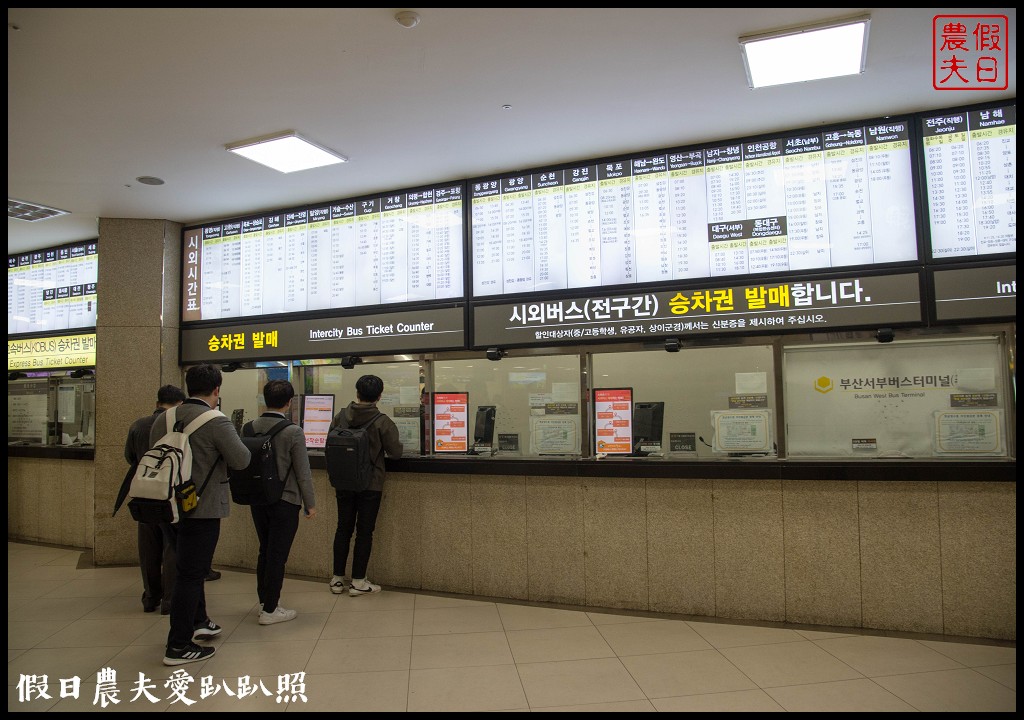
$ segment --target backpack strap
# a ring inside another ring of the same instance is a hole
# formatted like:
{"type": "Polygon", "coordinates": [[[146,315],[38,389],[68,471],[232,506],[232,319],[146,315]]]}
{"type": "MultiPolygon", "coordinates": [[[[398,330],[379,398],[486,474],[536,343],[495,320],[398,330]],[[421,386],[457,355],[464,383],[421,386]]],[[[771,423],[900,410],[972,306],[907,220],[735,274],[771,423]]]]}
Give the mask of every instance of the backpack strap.
{"type": "MultiPolygon", "coordinates": [[[[182,432],[187,435],[189,435],[194,432],[200,427],[217,416],[223,416],[223,413],[217,410],[211,408],[198,416],[184,428],[182,432]]],[[[171,412],[176,408],[171,408],[166,412],[171,412]]],[[[174,420],[171,417],[169,421],[174,420]]]]}

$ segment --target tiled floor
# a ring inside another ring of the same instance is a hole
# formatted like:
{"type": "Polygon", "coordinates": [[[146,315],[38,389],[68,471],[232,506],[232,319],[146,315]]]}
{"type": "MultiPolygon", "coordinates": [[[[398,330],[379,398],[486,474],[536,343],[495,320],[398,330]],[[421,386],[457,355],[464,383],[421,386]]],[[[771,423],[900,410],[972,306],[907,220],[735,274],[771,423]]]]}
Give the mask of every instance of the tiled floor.
{"type": "Polygon", "coordinates": [[[356,598],[330,594],[325,581],[286,580],[281,604],[300,611],[297,620],[273,626],[258,626],[253,574],[224,569],[222,579],[206,585],[211,616],[224,627],[214,658],[172,669],[161,665],[168,618],[141,612],[141,580],[137,568],[92,568],[79,550],[8,542],[8,707],[9,711],[420,711],[1016,711],[1016,643],[967,642],[732,624],[555,608],[396,591],[356,598]]]}

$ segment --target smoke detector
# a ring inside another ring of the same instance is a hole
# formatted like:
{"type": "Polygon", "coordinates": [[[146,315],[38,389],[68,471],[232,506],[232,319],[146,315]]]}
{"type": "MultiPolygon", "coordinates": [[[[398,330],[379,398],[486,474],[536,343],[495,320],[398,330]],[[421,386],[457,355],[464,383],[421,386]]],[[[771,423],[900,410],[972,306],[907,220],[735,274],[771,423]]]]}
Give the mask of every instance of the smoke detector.
{"type": "Polygon", "coordinates": [[[404,28],[412,28],[419,24],[420,20],[420,16],[416,12],[407,10],[398,12],[395,16],[395,20],[404,28]]]}

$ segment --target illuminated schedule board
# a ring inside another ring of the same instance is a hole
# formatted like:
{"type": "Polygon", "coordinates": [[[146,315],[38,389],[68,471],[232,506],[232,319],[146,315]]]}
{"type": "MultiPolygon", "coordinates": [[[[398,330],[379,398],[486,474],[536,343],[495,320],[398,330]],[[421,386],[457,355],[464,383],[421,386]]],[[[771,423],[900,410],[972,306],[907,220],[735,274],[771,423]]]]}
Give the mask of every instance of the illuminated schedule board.
{"type": "Polygon", "coordinates": [[[238,318],[463,298],[464,229],[463,187],[460,182],[359,200],[334,202],[254,217],[188,228],[183,233],[182,321],[187,322],[238,318]]]}
{"type": "Polygon", "coordinates": [[[1015,104],[981,109],[928,114],[921,119],[921,138],[923,145],[932,259],[957,258],[1016,252],[1016,139],[1015,104]]]}
{"type": "Polygon", "coordinates": [[[474,297],[663,282],[677,280],[874,265],[919,260],[908,119],[854,126],[638,156],[617,160],[470,180],[472,293],[474,297]]]}
{"type": "Polygon", "coordinates": [[[95,327],[97,312],[97,288],[98,266],[97,242],[93,240],[8,257],[8,335],[95,327]]]}

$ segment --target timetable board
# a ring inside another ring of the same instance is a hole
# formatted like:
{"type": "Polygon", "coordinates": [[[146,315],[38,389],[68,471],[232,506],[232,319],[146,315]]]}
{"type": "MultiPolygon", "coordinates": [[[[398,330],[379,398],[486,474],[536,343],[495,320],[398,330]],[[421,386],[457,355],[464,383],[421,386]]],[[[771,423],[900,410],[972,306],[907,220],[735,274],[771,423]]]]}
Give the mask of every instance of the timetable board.
{"type": "Polygon", "coordinates": [[[97,241],[93,240],[8,257],[8,335],[95,327],[97,311],[97,290],[98,264],[97,241]]]}
{"type": "Polygon", "coordinates": [[[442,185],[359,200],[335,202],[260,216],[188,228],[183,231],[183,269],[182,318],[184,322],[215,320],[463,298],[464,231],[463,184],[442,185]]]}
{"type": "Polygon", "coordinates": [[[929,114],[921,119],[921,140],[923,145],[932,259],[957,258],[1003,253],[1016,253],[1016,129],[1015,104],[973,110],[929,114]]]}
{"type": "Polygon", "coordinates": [[[873,124],[854,124],[833,129],[642,155],[614,160],[470,180],[472,293],[474,297],[739,275],[812,270],[916,261],[918,254],[909,118],[873,124]]]}

